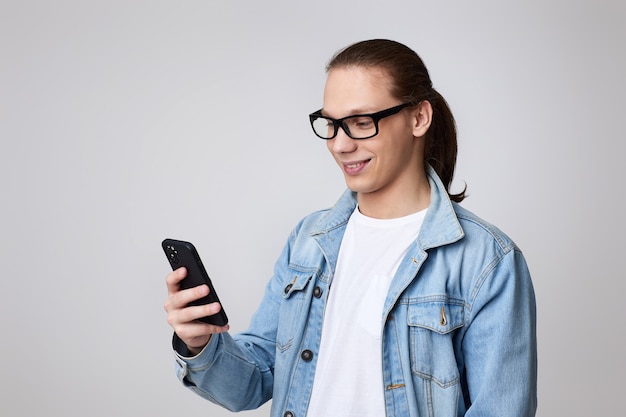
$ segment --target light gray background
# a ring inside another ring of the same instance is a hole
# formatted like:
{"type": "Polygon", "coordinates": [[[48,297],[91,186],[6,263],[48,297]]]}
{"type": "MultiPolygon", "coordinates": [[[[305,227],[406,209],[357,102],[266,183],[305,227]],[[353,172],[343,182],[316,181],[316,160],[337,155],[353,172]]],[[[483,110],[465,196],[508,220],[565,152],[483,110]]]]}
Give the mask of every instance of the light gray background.
{"type": "MultiPolygon", "coordinates": [[[[539,374],[539,416],[615,416],[623,410],[624,350],[624,216],[623,184],[626,10],[624,1],[428,1],[312,1],[2,1],[0,5],[0,166],[2,201],[0,210],[2,278],[0,282],[0,416],[114,416],[231,415],[182,388],[175,377],[164,310],[167,264],[159,244],[165,236],[194,241],[217,285],[236,332],[246,327],[289,231],[302,216],[333,203],[345,186],[323,143],[310,132],[307,115],[321,106],[325,62],[339,48],[364,38],[385,37],[400,40],[419,52],[429,67],[435,86],[449,101],[458,121],[460,148],[455,190],[467,181],[470,196],[464,205],[507,232],[523,248],[532,271],[538,300],[539,374]]],[[[243,415],[264,416],[270,409],[266,407],[243,415]]]]}

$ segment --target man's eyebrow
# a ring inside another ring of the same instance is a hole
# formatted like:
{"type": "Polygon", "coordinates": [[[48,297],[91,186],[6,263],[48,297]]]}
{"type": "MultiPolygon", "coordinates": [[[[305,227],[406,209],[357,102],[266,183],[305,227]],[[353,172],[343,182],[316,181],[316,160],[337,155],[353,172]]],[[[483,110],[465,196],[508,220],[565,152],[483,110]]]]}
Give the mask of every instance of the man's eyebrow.
{"type": "Polygon", "coordinates": [[[335,117],[328,115],[328,113],[323,108],[319,110],[319,113],[326,117],[328,117],[338,119],[357,115],[370,114],[375,113],[375,110],[371,109],[369,110],[362,108],[357,108],[353,109],[346,114],[340,117],[335,117]]]}

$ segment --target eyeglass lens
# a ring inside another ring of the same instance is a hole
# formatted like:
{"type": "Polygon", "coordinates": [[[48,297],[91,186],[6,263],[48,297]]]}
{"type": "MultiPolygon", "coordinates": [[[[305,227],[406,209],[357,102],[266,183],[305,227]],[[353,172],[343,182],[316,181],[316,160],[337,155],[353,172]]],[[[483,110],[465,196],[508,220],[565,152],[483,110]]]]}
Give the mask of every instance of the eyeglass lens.
{"type": "Polygon", "coordinates": [[[328,139],[334,137],[338,128],[342,127],[347,135],[355,139],[366,138],[376,135],[376,124],[372,117],[368,116],[355,116],[346,118],[341,121],[341,126],[336,126],[336,122],[322,116],[318,116],[312,123],[313,128],[318,136],[328,139]]]}

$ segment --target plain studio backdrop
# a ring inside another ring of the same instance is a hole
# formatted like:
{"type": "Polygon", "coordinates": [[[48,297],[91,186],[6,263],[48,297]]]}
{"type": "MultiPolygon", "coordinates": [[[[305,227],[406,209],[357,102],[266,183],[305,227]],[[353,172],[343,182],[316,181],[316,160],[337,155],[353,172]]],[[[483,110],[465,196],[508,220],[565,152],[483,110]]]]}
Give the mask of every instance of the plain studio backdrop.
{"type": "MultiPolygon", "coordinates": [[[[626,7],[624,1],[385,1],[235,1],[2,1],[0,5],[0,173],[2,177],[0,315],[0,416],[227,416],[232,414],[192,394],[176,380],[165,312],[167,262],[159,244],[164,237],[194,241],[219,291],[235,332],[246,328],[291,228],[306,213],[332,205],[346,186],[323,141],[312,135],[307,115],[321,106],[325,64],[337,49],[362,39],[383,37],[401,41],[420,53],[430,71],[435,86],[448,100],[459,124],[459,154],[454,191],[467,184],[470,197],[463,204],[510,235],[524,251],[533,275],[538,303],[539,377],[539,416],[616,416],[623,410],[625,332],[624,295],[624,183],[626,67],[626,7]]],[[[270,412],[267,405],[242,415],[263,416],[270,412]]]]}

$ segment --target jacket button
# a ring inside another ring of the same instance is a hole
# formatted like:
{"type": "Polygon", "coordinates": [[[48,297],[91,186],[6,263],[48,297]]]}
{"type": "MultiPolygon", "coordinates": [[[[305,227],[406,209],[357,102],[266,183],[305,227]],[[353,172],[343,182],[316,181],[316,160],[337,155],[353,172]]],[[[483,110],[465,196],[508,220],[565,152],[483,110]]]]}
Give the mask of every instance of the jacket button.
{"type": "Polygon", "coordinates": [[[287,411],[284,413],[284,417],[295,417],[295,414],[291,411],[287,411]]]}
{"type": "Polygon", "coordinates": [[[301,356],[302,359],[307,362],[311,361],[313,358],[313,353],[312,351],[307,349],[307,350],[302,351],[301,356]]]}
{"type": "Polygon", "coordinates": [[[317,285],[314,289],[313,294],[316,298],[320,298],[321,297],[323,292],[322,289],[318,286],[317,285]]]}
{"type": "Polygon", "coordinates": [[[292,284],[289,284],[285,287],[284,292],[286,294],[290,291],[293,286],[292,284]]]}

